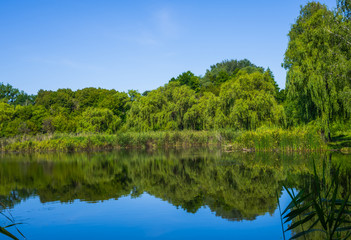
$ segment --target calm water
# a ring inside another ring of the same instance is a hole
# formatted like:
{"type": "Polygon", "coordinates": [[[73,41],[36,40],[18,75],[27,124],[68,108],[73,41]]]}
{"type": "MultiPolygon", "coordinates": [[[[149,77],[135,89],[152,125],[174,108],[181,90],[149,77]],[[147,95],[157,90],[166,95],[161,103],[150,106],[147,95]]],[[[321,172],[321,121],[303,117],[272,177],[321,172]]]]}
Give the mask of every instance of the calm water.
{"type": "MultiPolygon", "coordinates": [[[[282,190],[282,184],[298,189],[307,185],[313,171],[312,158],[318,163],[322,158],[334,164],[342,164],[343,182],[345,186],[349,186],[350,182],[351,157],[343,155],[315,154],[292,154],[286,155],[267,153],[224,153],[217,150],[195,149],[196,150],[159,152],[153,153],[130,151],[66,154],[4,155],[0,156],[0,201],[6,205],[17,222],[24,223],[18,227],[28,239],[199,239],[283,239],[276,197],[277,192],[282,206],[286,206],[289,200],[288,196],[282,190]]],[[[0,227],[9,223],[0,215],[0,227]]],[[[8,239],[1,235],[0,239],[8,239]]],[[[9,229],[15,234],[15,229],[9,229]]]]}

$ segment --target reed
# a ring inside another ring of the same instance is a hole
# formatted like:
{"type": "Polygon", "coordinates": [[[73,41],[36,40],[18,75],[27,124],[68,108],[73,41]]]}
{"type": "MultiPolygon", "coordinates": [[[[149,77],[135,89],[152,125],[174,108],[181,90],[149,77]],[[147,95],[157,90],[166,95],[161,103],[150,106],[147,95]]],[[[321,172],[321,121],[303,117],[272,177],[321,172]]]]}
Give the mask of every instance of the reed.
{"type": "Polygon", "coordinates": [[[185,148],[199,146],[222,146],[229,151],[245,150],[260,151],[310,151],[327,150],[328,147],[318,131],[305,128],[286,129],[276,128],[261,128],[254,131],[238,131],[231,129],[224,129],[209,131],[195,131],[191,130],[175,131],[124,132],[120,132],[116,134],[107,134],[103,133],[97,134],[82,133],[76,134],[66,134],[60,133],[56,134],[44,134],[32,136],[24,135],[11,138],[4,138],[0,139],[0,150],[3,152],[29,152],[52,151],[71,151],[94,150],[112,149],[129,148],[154,149],[163,148],[185,148]]]}
{"type": "Polygon", "coordinates": [[[326,143],[317,131],[314,131],[309,129],[301,128],[289,129],[289,130],[278,128],[263,128],[252,131],[247,131],[243,132],[234,140],[233,144],[233,148],[238,149],[251,149],[257,151],[272,151],[276,150],[285,151],[306,151],[327,150],[328,148],[326,143]]]}
{"type": "Polygon", "coordinates": [[[20,152],[53,151],[67,151],[90,150],[108,149],[131,148],[135,148],[152,149],[157,148],[180,147],[207,146],[221,144],[225,139],[216,131],[155,131],[151,132],[126,132],[115,134],[63,134],[41,135],[0,139],[0,149],[4,152],[20,152]]]}
{"type": "Polygon", "coordinates": [[[319,233],[318,239],[349,239],[351,236],[350,214],[351,202],[349,201],[350,191],[343,194],[340,193],[341,183],[339,182],[340,172],[340,166],[331,174],[327,176],[326,163],[324,160],[323,165],[322,176],[317,175],[316,166],[314,163],[314,175],[312,179],[311,190],[309,187],[300,190],[296,195],[294,189],[290,189],[284,186],[291,199],[291,201],[281,214],[281,218],[285,220],[285,222],[282,221],[283,234],[285,239],[285,232],[294,229],[295,233],[290,239],[302,238],[307,239],[306,236],[310,237],[312,234],[319,233]],[[284,224],[289,224],[288,228],[284,229],[284,224]],[[342,196],[342,198],[338,198],[338,196],[342,196]]]}
{"type": "Polygon", "coordinates": [[[15,220],[12,215],[8,210],[6,215],[3,211],[7,210],[6,209],[6,206],[2,203],[0,201],[0,215],[4,217],[8,222],[9,220],[9,225],[4,226],[0,226],[0,234],[1,234],[10,238],[11,239],[15,240],[19,240],[14,234],[7,230],[10,228],[15,228],[15,229],[25,240],[25,237],[21,231],[16,226],[22,223],[16,223],[15,220]]]}

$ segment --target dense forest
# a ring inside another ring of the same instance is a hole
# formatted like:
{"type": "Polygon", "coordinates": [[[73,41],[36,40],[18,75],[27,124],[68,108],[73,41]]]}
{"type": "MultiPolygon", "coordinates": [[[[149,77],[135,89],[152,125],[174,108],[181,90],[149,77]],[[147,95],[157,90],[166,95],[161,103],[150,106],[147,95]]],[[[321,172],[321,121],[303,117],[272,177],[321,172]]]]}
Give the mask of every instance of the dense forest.
{"type": "Polygon", "coordinates": [[[300,12],[288,35],[289,41],[282,66],[287,70],[286,88],[280,90],[270,69],[257,66],[248,60],[226,60],[211,66],[203,76],[197,76],[190,71],[185,72],[174,78],[170,79],[168,83],[156,89],[142,93],[134,90],[123,92],[98,88],[86,88],[75,91],[68,89],[59,89],[55,91],[41,90],[35,95],[29,95],[8,84],[0,83],[0,137],[4,138],[22,135],[33,135],[49,133],[104,133],[111,134],[128,131],[140,132],[145,131],[180,130],[214,130],[231,128],[236,131],[256,130],[263,127],[289,129],[301,126],[314,126],[326,140],[330,140],[332,133],[350,130],[351,95],[351,6],[348,0],[339,0],[337,9],[329,10],[323,3],[311,2],[302,7],[300,12]]]}

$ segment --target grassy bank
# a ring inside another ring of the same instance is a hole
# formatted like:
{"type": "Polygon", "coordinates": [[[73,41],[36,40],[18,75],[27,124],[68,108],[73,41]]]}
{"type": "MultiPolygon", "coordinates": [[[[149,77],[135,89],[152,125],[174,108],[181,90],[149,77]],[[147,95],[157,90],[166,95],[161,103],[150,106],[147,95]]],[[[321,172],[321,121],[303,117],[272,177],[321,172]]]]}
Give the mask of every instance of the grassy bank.
{"type": "Polygon", "coordinates": [[[212,131],[173,131],[165,132],[130,132],[114,134],[57,134],[47,135],[25,136],[10,138],[0,139],[0,148],[2,152],[22,152],[29,151],[33,152],[42,151],[68,151],[91,150],[101,150],[127,148],[143,148],[152,149],[157,148],[180,147],[207,146],[221,144],[223,140],[223,135],[229,138],[234,132],[230,134],[221,134],[220,132],[212,131]]]}
{"type": "MultiPolygon", "coordinates": [[[[199,146],[213,146],[220,145],[227,151],[312,151],[327,150],[339,145],[335,142],[327,145],[318,132],[302,128],[290,130],[284,130],[277,127],[272,129],[259,129],[255,131],[235,131],[230,129],[214,131],[164,131],[142,132],[129,132],[114,134],[46,134],[31,136],[25,135],[12,138],[4,138],[0,139],[0,150],[3,152],[31,152],[54,151],[71,151],[100,150],[130,148],[155,149],[160,148],[183,148],[199,146]]],[[[347,145],[344,139],[343,146],[347,145]]]]}
{"type": "Polygon", "coordinates": [[[247,131],[241,132],[233,142],[225,147],[229,151],[235,150],[254,151],[311,151],[328,150],[329,146],[321,136],[318,131],[312,129],[302,128],[298,128],[287,130],[279,128],[264,128],[253,131],[247,131]]]}

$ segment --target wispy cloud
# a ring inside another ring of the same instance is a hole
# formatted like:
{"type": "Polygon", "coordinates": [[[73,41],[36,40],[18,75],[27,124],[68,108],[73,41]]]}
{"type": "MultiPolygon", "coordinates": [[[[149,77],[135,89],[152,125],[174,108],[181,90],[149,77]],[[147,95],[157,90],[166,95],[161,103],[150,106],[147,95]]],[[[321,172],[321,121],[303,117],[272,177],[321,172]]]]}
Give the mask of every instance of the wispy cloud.
{"type": "Polygon", "coordinates": [[[169,8],[161,8],[151,12],[143,19],[130,25],[127,29],[122,30],[117,28],[115,29],[101,27],[104,29],[103,33],[110,38],[125,42],[132,43],[144,46],[157,46],[161,44],[170,39],[178,38],[180,35],[181,29],[173,11],[169,8]]]}
{"type": "Polygon", "coordinates": [[[173,15],[172,16],[172,11],[169,9],[163,8],[165,9],[158,10],[155,14],[155,18],[156,24],[161,35],[168,37],[177,37],[179,34],[179,29],[180,29],[173,15]]]}

